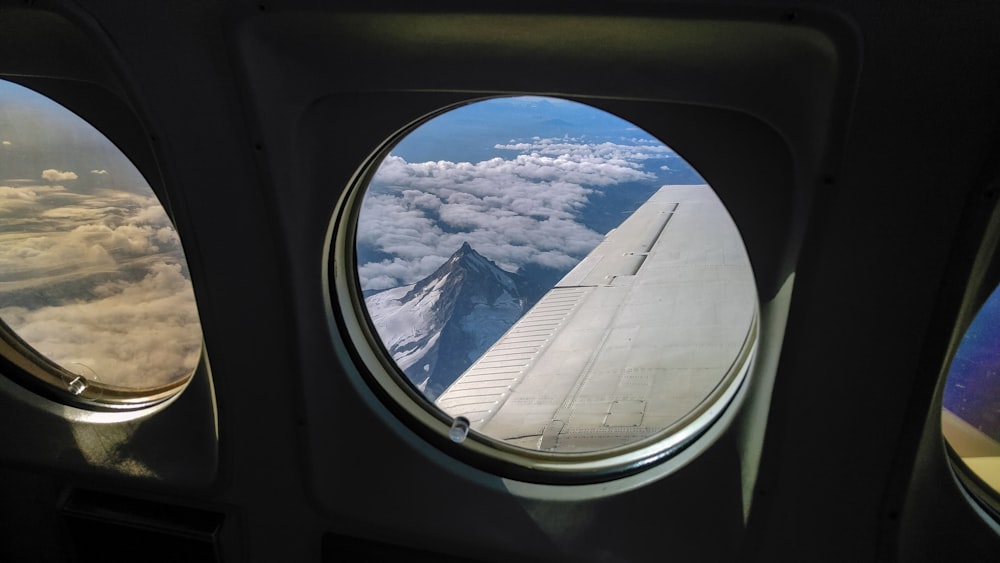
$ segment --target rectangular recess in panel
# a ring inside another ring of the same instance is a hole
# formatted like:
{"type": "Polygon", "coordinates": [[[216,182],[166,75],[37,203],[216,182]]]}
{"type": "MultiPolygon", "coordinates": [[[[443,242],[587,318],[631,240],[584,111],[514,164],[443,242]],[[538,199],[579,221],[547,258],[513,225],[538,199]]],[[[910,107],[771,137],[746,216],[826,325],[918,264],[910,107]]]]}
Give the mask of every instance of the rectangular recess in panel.
{"type": "Polygon", "coordinates": [[[85,490],[73,490],[67,496],[59,510],[64,530],[69,539],[70,550],[77,559],[85,561],[116,561],[121,560],[213,562],[221,560],[219,535],[224,521],[224,515],[216,512],[85,490]]]}

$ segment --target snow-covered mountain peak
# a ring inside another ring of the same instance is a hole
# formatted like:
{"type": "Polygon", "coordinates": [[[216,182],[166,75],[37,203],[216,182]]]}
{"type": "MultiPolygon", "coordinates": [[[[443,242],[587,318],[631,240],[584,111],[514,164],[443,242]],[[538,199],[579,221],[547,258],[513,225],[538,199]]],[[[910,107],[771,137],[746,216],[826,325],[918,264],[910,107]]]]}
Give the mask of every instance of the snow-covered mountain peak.
{"type": "Polygon", "coordinates": [[[369,296],[365,301],[369,314],[384,345],[397,364],[414,384],[420,386],[431,399],[455,379],[540,298],[543,291],[534,284],[515,274],[504,270],[477,252],[466,241],[447,261],[429,276],[411,285],[386,290],[369,296]]]}

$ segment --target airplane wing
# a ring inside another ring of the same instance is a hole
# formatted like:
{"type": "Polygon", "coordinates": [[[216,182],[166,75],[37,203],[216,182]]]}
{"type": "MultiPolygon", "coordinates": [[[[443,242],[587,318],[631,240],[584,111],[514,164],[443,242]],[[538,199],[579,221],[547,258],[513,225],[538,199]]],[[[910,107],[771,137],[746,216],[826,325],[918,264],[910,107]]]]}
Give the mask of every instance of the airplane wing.
{"type": "Polygon", "coordinates": [[[708,186],[664,186],[610,234],[469,368],[436,400],[436,404],[453,417],[465,416],[475,431],[517,446],[544,451],[581,452],[620,446],[668,429],[682,427],[709,408],[746,368],[756,328],[756,298],[753,274],[739,233],[721,202],[708,186]]]}

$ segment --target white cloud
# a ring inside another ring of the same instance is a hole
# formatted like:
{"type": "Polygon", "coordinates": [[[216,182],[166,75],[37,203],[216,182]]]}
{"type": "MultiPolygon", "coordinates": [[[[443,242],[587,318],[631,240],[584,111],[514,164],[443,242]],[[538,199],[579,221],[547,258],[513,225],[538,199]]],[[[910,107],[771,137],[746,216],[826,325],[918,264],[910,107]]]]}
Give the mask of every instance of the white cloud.
{"type": "Polygon", "coordinates": [[[15,214],[20,214],[38,206],[39,199],[44,199],[65,191],[62,186],[18,185],[12,186],[0,185],[0,217],[15,214]]]}
{"type": "Polygon", "coordinates": [[[42,179],[52,182],[71,180],[75,180],[79,178],[76,173],[71,171],[61,171],[54,169],[45,169],[41,175],[42,179]]]}
{"type": "Polygon", "coordinates": [[[157,262],[150,266],[148,274],[138,283],[112,282],[94,288],[98,298],[31,310],[20,307],[0,308],[0,315],[23,339],[48,358],[68,369],[107,384],[125,386],[156,386],[171,382],[190,373],[197,364],[201,346],[201,337],[194,300],[189,281],[181,273],[180,264],[157,262]],[[89,369],[82,371],[76,368],[81,365],[89,369]]]}
{"type": "Polygon", "coordinates": [[[3,140],[0,144],[1,144],[4,146],[11,146],[12,144],[12,142],[8,140],[3,140]]]}
{"type": "Polygon", "coordinates": [[[42,284],[49,275],[64,276],[66,271],[73,271],[80,275],[90,275],[95,268],[106,268],[110,259],[113,264],[123,265],[135,260],[144,260],[161,253],[180,253],[179,241],[163,209],[153,197],[115,190],[101,190],[89,196],[69,192],[60,186],[0,186],[0,215],[11,228],[0,235],[0,282],[15,279],[29,279],[42,284]]]}
{"type": "Polygon", "coordinates": [[[391,258],[360,264],[359,273],[364,289],[382,289],[412,283],[430,274],[466,241],[481,253],[512,272],[531,263],[568,270],[604,237],[577,222],[577,215],[586,205],[593,190],[627,182],[654,180],[654,175],[643,171],[641,160],[670,157],[673,153],[661,145],[645,144],[586,143],[575,139],[534,139],[530,142],[515,142],[494,148],[522,152],[510,159],[496,158],[476,163],[441,161],[410,163],[396,156],[386,157],[373,179],[359,215],[358,245],[387,253],[391,258]]]}
{"type": "Polygon", "coordinates": [[[114,385],[157,386],[192,372],[200,356],[201,336],[191,285],[181,266],[183,257],[177,236],[152,192],[143,195],[117,190],[100,190],[88,195],[70,192],[60,185],[0,186],[0,214],[6,227],[0,238],[0,318],[40,353],[73,372],[80,364],[93,371],[101,382],[114,385]]]}
{"type": "Polygon", "coordinates": [[[107,170],[101,169],[100,169],[89,170],[91,174],[102,175],[107,175],[109,172],[107,170]]]}
{"type": "Polygon", "coordinates": [[[622,144],[609,142],[597,143],[587,143],[577,138],[564,138],[542,139],[535,138],[533,143],[496,144],[495,149],[525,152],[536,152],[540,155],[554,156],[559,155],[569,155],[575,158],[595,159],[613,161],[624,164],[634,161],[641,160],[676,157],[676,153],[671,149],[655,140],[639,138],[622,139],[629,144],[622,144]]]}

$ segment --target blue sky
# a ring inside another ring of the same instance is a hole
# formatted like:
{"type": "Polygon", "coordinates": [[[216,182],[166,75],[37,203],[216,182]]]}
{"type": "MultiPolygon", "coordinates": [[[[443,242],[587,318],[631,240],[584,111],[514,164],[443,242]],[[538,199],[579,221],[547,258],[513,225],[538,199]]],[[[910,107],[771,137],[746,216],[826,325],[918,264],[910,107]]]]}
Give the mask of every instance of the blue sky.
{"type": "Polygon", "coordinates": [[[10,82],[0,80],[0,180],[8,184],[17,180],[56,182],[67,181],[75,174],[71,188],[78,193],[104,188],[122,189],[145,195],[149,193],[146,181],[128,159],[124,158],[120,150],[84,120],[59,104],[31,90],[10,82]],[[53,171],[42,177],[42,171],[53,171]]]}
{"type": "Polygon", "coordinates": [[[993,438],[1000,441],[1000,288],[997,288],[983,305],[964,335],[950,367],[944,392],[943,406],[993,438]]]}

